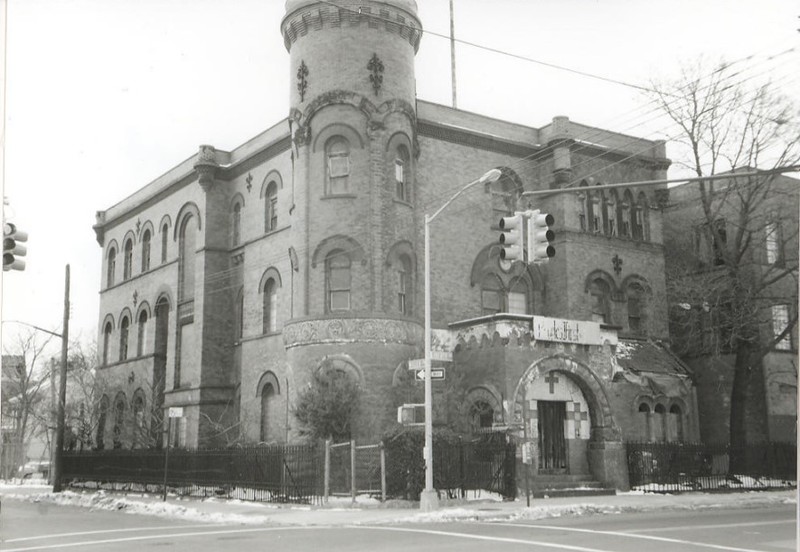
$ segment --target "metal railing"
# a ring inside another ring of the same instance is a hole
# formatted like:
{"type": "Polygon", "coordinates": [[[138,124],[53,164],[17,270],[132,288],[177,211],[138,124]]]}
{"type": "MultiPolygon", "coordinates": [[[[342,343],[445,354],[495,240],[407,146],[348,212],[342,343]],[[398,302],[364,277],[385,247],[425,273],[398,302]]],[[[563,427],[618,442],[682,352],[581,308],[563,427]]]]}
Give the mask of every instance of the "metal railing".
{"type": "Polygon", "coordinates": [[[734,448],[726,444],[718,445],[654,442],[628,442],[626,447],[629,481],[632,488],[653,492],[674,492],[698,490],[706,491],[742,489],[753,490],[796,486],[797,455],[795,443],[771,443],[755,444],[734,448]]]}

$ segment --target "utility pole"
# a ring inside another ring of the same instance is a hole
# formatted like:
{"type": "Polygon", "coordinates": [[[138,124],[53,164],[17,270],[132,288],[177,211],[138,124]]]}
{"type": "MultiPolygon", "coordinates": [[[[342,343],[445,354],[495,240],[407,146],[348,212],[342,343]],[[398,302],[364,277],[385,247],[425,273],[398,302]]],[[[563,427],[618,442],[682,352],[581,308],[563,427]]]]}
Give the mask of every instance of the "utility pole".
{"type": "Polygon", "coordinates": [[[65,424],[66,383],[67,375],[68,349],[69,327],[69,302],[70,280],[70,267],[67,263],[65,270],[65,291],[63,321],[61,361],[60,371],[59,394],[57,417],[57,428],[55,448],[55,462],[53,468],[53,492],[61,492],[61,482],[65,424]]]}

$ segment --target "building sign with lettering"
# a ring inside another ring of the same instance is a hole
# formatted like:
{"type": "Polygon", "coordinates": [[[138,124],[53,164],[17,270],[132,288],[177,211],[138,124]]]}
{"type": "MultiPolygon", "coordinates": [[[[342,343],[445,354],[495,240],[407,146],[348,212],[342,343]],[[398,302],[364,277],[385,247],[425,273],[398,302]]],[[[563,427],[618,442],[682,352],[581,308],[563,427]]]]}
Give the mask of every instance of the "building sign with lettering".
{"type": "Polygon", "coordinates": [[[586,321],[560,319],[538,316],[533,316],[533,335],[536,340],[594,345],[601,345],[607,341],[614,343],[616,339],[610,339],[608,333],[601,330],[599,323],[586,321]]]}

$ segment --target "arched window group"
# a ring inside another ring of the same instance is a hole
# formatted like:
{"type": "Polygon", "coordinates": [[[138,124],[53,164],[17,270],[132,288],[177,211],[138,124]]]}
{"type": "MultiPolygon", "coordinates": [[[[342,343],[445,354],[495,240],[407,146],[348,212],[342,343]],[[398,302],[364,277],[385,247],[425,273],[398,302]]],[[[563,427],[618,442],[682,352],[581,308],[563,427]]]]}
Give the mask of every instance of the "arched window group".
{"type": "MultiPolygon", "coordinates": [[[[117,264],[118,256],[122,257],[122,282],[130,280],[135,274],[135,259],[138,263],[139,273],[148,272],[151,268],[153,233],[153,228],[151,222],[146,222],[140,230],[137,224],[138,241],[140,250],[136,253],[136,239],[132,231],[127,232],[120,249],[114,239],[110,243],[106,252],[105,281],[106,287],[113,287],[117,282],[117,264]]],[[[162,263],[166,262],[168,226],[165,222],[162,231],[162,263]]]]}
{"type": "Polygon", "coordinates": [[[106,448],[109,414],[111,417],[111,429],[110,434],[112,447],[116,449],[129,448],[142,448],[150,445],[150,434],[147,427],[148,419],[146,408],[146,394],[142,388],[138,388],[134,393],[129,406],[125,393],[121,391],[117,393],[112,403],[107,395],[103,395],[99,404],[97,427],[95,437],[95,448],[101,450],[106,448]]]}
{"type": "Polygon", "coordinates": [[[662,442],[683,442],[685,438],[683,411],[680,405],[674,402],[668,408],[663,402],[654,403],[649,399],[639,403],[637,409],[639,436],[643,441],[662,442]]]}
{"type": "Polygon", "coordinates": [[[601,270],[595,270],[590,273],[586,281],[588,319],[603,324],[617,324],[625,327],[626,331],[632,334],[643,335],[648,334],[648,305],[651,295],[651,290],[646,280],[640,276],[634,274],[625,278],[619,287],[611,275],[601,270]]]}
{"type": "Polygon", "coordinates": [[[617,190],[595,190],[584,180],[581,184],[581,192],[579,196],[582,201],[582,209],[579,215],[581,230],[586,232],[605,235],[611,237],[620,237],[643,241],[649,241],[650,237],[649,226],[649,210],[647,197],[644,192],[639,192],[635,199],[633,192],[629,189],[620,194],[617,190]]]}
{"type": "Polygon", "coordinates": [[[118,329],[116,357],[112,357],[111,346],[115,342],[113,338],[115,327],[113,315],[107,315],[102,326],[102,340],[101,359],[103,367],[116,360],[122,362],[131,358],[132,348],[131,327],[135,322],[137,326],[135,330],[135,352],[137,357],[144,355],[147,347],[147,332],[149,317],[149,308],[146,303],[140,303],[138,316],[133,317],[126,307],[118,319],[118,329]]]}
{"type": "Polygon", "coordinates": [[[500,313],[521,314],[534,314],[534,305],[541,292],[541,282],[534,279],[534,273],[523,263],[505,263],[499,256],[500,248],[495,246],[488,246],[478,254],[473,264],[470,279],[470,284],[480,289],[480,314],[486,316],[500,313]]]}

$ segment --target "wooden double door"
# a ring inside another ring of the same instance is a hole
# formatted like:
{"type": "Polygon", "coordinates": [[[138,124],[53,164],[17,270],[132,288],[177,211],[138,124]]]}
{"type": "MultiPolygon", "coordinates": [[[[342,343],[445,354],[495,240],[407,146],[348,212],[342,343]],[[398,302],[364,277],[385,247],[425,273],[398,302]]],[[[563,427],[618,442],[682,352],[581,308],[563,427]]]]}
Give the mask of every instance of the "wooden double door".
{"type": "Polygon", "coordinates": [[[567,455],[565,435],[566,401],[549,401],[537,400],[538,449],[539,453],[538,464],[539,471],[545,473],[565,473],[567,469],[567,455]]]}

